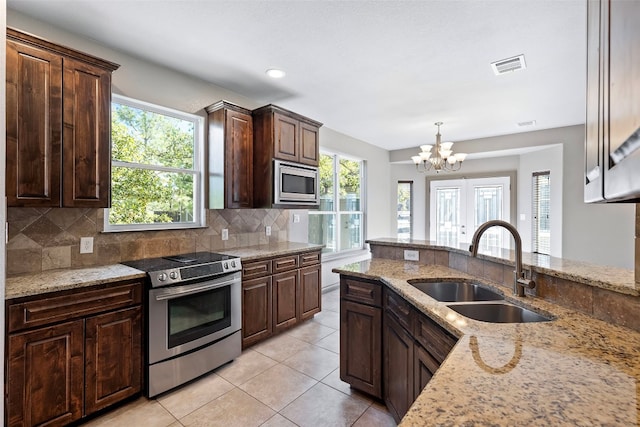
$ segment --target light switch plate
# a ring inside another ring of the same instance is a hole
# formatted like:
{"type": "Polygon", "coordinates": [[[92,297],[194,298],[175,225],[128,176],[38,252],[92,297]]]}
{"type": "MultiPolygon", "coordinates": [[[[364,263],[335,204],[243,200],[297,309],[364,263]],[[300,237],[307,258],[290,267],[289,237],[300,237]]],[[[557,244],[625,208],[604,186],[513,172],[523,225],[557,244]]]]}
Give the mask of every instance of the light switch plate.
{"type": "Polygon", "coordinates": [[[406,260],[415,261],[419,261],[419,251],[415,250],[404,250],[404,259],[406,260]]]}
{"type": "Polygon", "coordinates": [[[224,241],[229,239],[228,229],[222,229],[221,234],[221,239],[224,241]]]}

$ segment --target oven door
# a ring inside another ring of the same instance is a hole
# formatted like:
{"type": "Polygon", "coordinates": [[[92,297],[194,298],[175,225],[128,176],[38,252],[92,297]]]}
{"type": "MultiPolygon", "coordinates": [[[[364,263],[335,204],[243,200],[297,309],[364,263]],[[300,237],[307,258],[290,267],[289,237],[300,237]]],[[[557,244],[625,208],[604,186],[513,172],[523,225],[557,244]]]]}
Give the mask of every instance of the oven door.
{"type": "Polygon", "coordinates": [[[221,339],[241,329],[241,273],[237,272],[233,274],[207,281],[152,289],[149,291],[148,314],[148,349],[149,365],[184,353],[221,339]]]}
{"type": "Polygon", "coordinates": [[[310,166],[304,167],[274,160],[274,169],[276,172],[274,176],[274,203],[279,204],[291,204],[318,205],[318,169],[310,166]]]}

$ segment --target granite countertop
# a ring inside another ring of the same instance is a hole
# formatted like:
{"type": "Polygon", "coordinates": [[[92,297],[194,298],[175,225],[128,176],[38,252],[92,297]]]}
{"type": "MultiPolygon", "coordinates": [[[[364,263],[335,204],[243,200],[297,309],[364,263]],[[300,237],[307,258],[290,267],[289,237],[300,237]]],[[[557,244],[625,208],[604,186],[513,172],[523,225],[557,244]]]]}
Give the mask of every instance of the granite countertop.
{"type": "MultiPolygon", "coordinates": [[[[88,268],[51,270],[39,273],[16,276],[7,278],[5,296],[6,300],[58,291],[73,289],[126,280],[147,277],[145,272],[120,264],[100,266],[88,268]]],[[[323,245],[288,242],[278,242],[280,243],[236,248],[219,252],[221,253],[241,257],[243,262],[267,257],[280,256],[322,249],[323,245]]]]}
{"type": "Polygon", "coordinates": [[[147,274],[136,269],[120,264],[101,266],[89,268],[52,270],[39,273],[11,277],[6,279],[5,294],[5,300],[47,293],[91,286],[131,279],[144,278],[147,274]]]}
{"type": "MultiPolygon", "coordinates": [[[[498,324],[475,321],[462,316],[408,284],[408,279],[472,278],[465,274],[447,267],[384,259],[374,259],[336,268],[334,272],[363,278],[378,279],[405,298],[421,311],[458,337],[459,341],[403,419],[400,426],[449,425],[525,425],[529,426],[568,425],[636,425],[640,423],[640,333],[601,321],[538,299],[505,295],[506,300],[552,317],[550,322],[519,324],[498,324]]],[[[485,284],[496,285],[482,279],[485,284]]]]}
{"type": "MultiPolygon", "coordinates": [[[[605,266],[553,257],[547,255],[533,254],[524,252],[522,261],[524,268],[555,277],[634,296],[640,296],[640,288],[636,285],[634,270],[610,266],[605,266]]],[[[385,246],[442,250],[468,255],[468,244],[457,247],[447,246],[431,241],[412,239],[380,238],[365,241],[370,244],[385,246]]],[[[515,262],[515,250],[494,249],[489,251],[479,252],[478,258],[511,265],[515,262]]]]}
{"type": "Polygon", "coordinates": [[[280,242],[270,244],[242,247],[219,251],[220,253],[239,257],[242,259],[242,262],[254,260],[267,257],[282,256],[302,252],[320,250],[325,246],[321,245],[305,243],[289,242],[280,242]]]}

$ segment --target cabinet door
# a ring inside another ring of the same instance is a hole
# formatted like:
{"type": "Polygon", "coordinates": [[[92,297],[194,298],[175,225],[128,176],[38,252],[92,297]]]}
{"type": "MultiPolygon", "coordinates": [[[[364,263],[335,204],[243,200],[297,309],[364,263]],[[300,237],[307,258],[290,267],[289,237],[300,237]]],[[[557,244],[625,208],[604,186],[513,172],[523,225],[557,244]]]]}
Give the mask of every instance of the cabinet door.
{"type": "Polygon", "coordinates": [[[301,319],[304,320],[313,317],[313,315],[321,311],[321,265],[316,265],[300,269],[300,294],[301,298],[300,305],[300,311],[301,319]]]}
{"type": "Polygon", "coordinates": [[[298,309],[299,290],[298,275],[298,270],[274,275],[272,284],[273,288],[273,312],[274,320],[273,322],[274,332],[277,333],[297,323],[299,318],[298,309]]]}
{"type": "Polygon", "coordinates": [[[383,333],[383,343],[384,401],[397,422],[405,415],[413,401],[414,391],[414,345],[412,337],[391,317],[385,313],[383,333]]]}
{"type": "Polygon", "coordinates": [[[314,166],[318,166],[319,162],[319,127],[302,122],[300,122],[300,156],[299,161],[302,163],[314,166]]]}
{"type": "Polygon", "coordinates": [[[253,204],[253,125],[251,115],[231,110],[226,110],[225,131],[225,169],[226,179],[225,184],[226,208],[251,208],[253,204]]]}
{"type": "Polygon", "coordinates": [[[603,157],[603,129],[602,125],[603,115],[602,106],[603,98],[602,93],[603,87],[602,74],[601,25],[600,27],[601,0],[589,0],[587,4],[587,77],[585,140],[585,182],[584,199],[585,203],[602,201],[604,196],[603,189],[604,170],[602,165],[603,157]]]}
{"type": "Polygon", "coordinates": [[[141,306],[91,317],[86,319],[86,344],[85,367],[86,372],[85,397],[85,413],[90,414],[135,394],[141,390],[142,352],[141,306]]]}
{"type": "Polygon", "coordinates": [[[111,73],[100,68],[71,59],[64,58],[64,81],[63,116],[64,120],[63,141],[63,207],[109,207],[110,197],[110,113],[111,91],[111,73]]]}
{"type": "Polygon", "coordinates": [[[430,380],[437,370],[440,364],[423,348],[419,345],[415,343],[414,348],[414,391],[413,400],[415,400],[430,380]]]}
{"type": "Polygon", "coordinates": [[[356,389],[367,393],[378,398],[382,398],[382,309],[341,299],[340,304],[340,378],[356,389]]]}
{"type": "Polygon", "coordinates": [[[61,426],[82,418],[82,409],[84,364],[83,351],[83,322],[81,320],[46,327],[27,332],[9,335],[8,340],[7,358],[6,401],[7,420],[9,426],[34,426],[38,425],[61,426]]]}
{"type": "Polygon", "coordinates": [[[299,161],[298,143],[299,133],[299,121],[290,117],[278,113],[274,113],[274,158],[283,160],[296,162],[299,161]]]}
{"type": "Polygon", "coordinates": [[[242,282],[242,337],[243,349],[272,335],[273,331],[272,298],[272,276],[267,276],[242,282]]]}
{"type": "Polygon", "coordinates": [[[605,200],[640,200],[640,102],[640,80],[637,75],[640,68],[640,26],[637,21],[640,14],[640,1],[616,1],[608,0],[602,2],[604,6],[602,13],[602,33],[610,39],[604,44],[605,72],[604,76],[605,86],[604,100],[605,104],[604,116],[605,120],[604,136],[605,156],[605,173],[604,184],[605,200]]]}
{"type": "Polygon", "coordinates": [[[60,158],[62,126],[62,58],[58,55],[8,40],[6,55],[6,155],[6,193],[8,206],[37,206],[60,207],[60,158]]]}

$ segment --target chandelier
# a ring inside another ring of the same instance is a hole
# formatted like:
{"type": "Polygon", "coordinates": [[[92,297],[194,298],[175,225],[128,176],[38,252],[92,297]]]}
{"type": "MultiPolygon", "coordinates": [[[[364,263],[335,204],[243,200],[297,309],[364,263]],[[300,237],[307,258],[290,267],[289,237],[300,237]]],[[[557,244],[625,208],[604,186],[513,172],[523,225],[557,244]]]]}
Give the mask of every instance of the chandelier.
{"type": "Polygon", "coordinates": [[[418,172],[424,173],[433,169],[438,173],[441,171],[456,171],[460,169],[463,162],[468,155],[465,153],[458,153],[454,154],[452,150],[453,142],[441,142],[440,127],[444,122],[436,122],[435,125],[439,128],[436,137],[435,148],[434,153],[431,152],[434,146],[430,145],[420,145],[421,151],[418,155],[410,157],[415,164],[418,172]]]}

